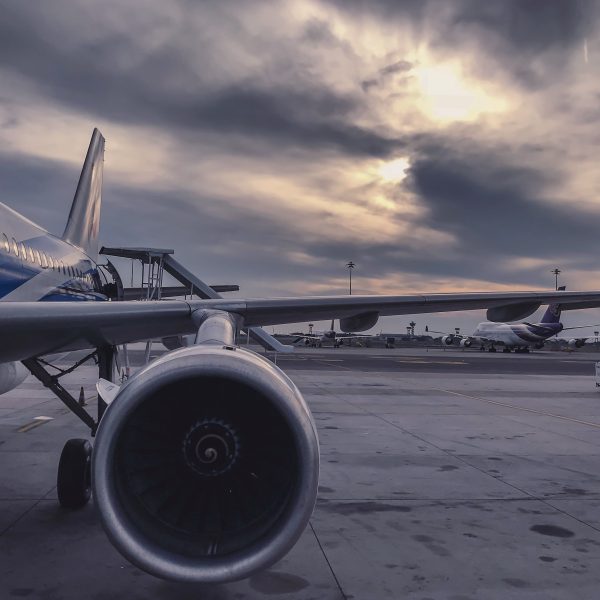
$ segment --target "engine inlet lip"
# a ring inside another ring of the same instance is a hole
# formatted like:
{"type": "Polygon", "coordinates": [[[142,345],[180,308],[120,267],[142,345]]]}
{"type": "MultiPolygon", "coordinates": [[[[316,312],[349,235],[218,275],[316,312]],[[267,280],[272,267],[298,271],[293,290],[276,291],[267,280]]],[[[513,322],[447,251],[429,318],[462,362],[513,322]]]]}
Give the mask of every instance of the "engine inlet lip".
{"type": "Polygon", "coordinates": [[[238,348],[235,353],[212,347],[195,346],[174,351],[150,364],[124,385],[116,398],[108,407],[98,429],[92,460],[93,494],[103,528],[113,545],[131,562],[148,573],[165,579],[185,582],[208,583],[226,582],[241,579],[270,566],[287,554],[304,530],[313,511],[317,494],[319,470],[319,447],[315,425],[305,402],[295,385],[283,372],[261,356],[238,348]],[[299,467],[296,488],[299,492],[293,496],[269,535],[255,542],[250,549],[243,549],[224,556],[216,556],[205,559],[191,558],[170,552],[149,539],[133,525],[120,500],[114,476],[115,467],[114,462],[119,435],[128,418],[145,399],[162,388],[182,378],[195,378],[199,377],[226,377],[255,389],[273,402],[293,433],[299,467]]]}

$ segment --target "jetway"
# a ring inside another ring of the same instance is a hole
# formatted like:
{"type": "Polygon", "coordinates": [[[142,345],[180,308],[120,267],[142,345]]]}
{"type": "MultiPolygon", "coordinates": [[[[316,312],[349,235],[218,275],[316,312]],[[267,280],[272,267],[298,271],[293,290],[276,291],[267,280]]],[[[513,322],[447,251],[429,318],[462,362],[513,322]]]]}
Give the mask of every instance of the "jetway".
{"type": "MultiPolygon", "coordinates": [[[[208,285],[173,257],[174,250],[148,247],[102,247],[100,255],[118,257],[141,261],[142,273],[141,288],[124,288],[119,278],[116,287],[122,291],[121,296],[118,300],[132,299],[145,300],[159,300],[164,297],[171,297],[179,295],[194,295],[203,299],[212,299],[221,298],[221,292],[238,291],[240,286],[234,285],[208,285]],[[163,277],[165,271],[180,283],[182,287],[163,287],[163,277]]],[[[245,330],[252,339],[268,350],[287,353],[293,352],[293,346],[285,345],[259,327],[250,327],[245,330]]],[[[108,261],[107,269],[113,274],[114,266],[108,261]]]]}

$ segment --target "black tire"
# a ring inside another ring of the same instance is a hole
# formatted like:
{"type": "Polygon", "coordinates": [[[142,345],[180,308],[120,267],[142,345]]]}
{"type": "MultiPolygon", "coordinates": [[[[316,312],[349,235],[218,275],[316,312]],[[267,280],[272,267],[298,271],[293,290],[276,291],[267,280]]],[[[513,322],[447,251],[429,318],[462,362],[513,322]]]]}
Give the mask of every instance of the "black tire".
{"type": "Polygon", "coordinates": [[[85,439],[70,439],[66,443],[62,451],[59,462],[57,480],[57,489],[59,502],[62,507],[70,509],[82,508],[89,500],[91,496],[91,459],[92,447],[89,441],[85,439]]]}

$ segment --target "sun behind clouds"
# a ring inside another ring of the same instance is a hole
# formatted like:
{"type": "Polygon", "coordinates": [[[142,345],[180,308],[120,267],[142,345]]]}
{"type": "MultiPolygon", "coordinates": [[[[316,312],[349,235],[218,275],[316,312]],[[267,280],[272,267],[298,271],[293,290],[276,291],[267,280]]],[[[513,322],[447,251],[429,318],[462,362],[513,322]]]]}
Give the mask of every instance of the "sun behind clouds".
{"type": "Polygon", "coordinates": [[[424,113],[434,120],[443,122],[462,121],[471,121],[476,119],[484,113],[500,112],[506,109],[506,101],[499,97],[490,95],[481,86],[469,81],[465,78],[459,65],[445,64],[431,64],[418,67],[414,71],[420,97],[419,104],[424,113]]]}

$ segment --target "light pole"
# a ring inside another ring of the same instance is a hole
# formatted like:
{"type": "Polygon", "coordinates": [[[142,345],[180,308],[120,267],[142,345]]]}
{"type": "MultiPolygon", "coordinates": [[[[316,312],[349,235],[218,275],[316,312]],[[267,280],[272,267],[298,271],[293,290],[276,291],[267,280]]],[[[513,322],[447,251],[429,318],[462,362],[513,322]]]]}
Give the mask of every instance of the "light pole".
{"type": "Polygon", "coordinates": [[[558,290],[558,276],[561,272],[561,270],[557,268],[554,269],[550,272],[555,275],[555,290],[558,290]]]}
{"type": "Polygon", "coordinates": [[[349,274],[349,293],[351,296],[352,292],[352,271],[355,267],[355,263],[351,261],[349,261],[346,265],[347,270],[348,268],[349,274]]]}

